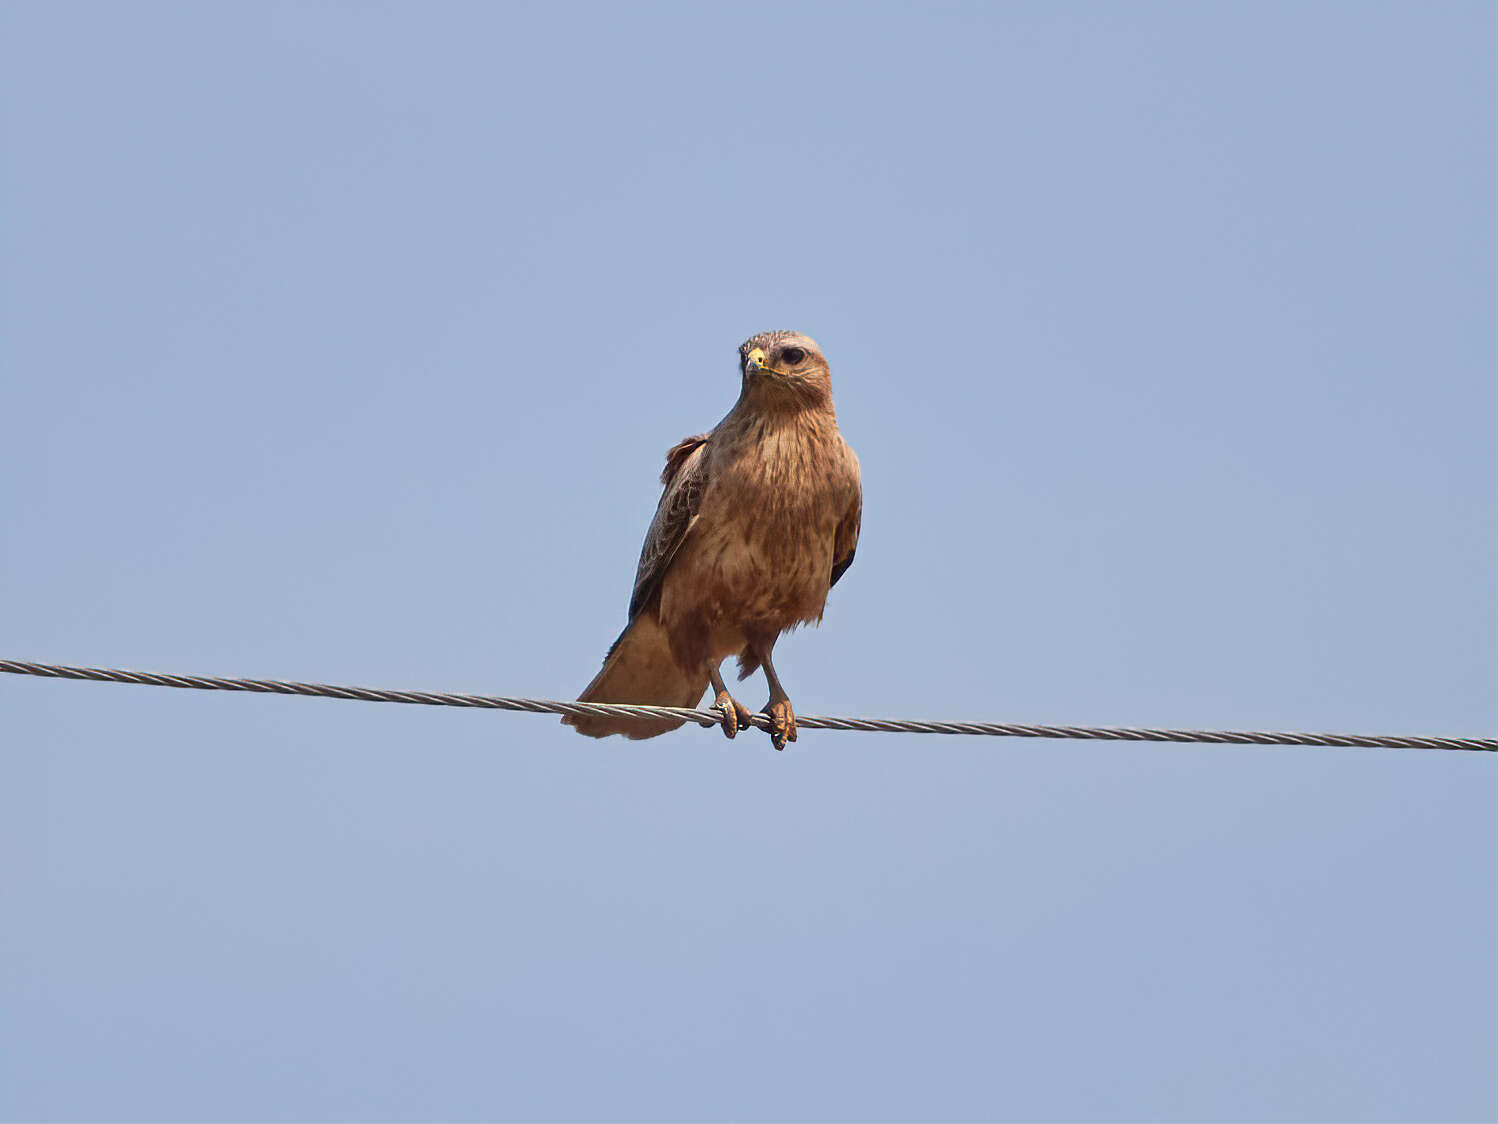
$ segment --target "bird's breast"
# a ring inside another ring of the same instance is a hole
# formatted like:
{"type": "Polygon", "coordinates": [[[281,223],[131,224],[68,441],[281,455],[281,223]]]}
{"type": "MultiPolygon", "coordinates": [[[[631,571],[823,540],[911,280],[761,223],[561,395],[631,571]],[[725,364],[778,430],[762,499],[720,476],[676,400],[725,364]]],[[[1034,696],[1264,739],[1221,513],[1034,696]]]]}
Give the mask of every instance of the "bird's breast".
{"type": "Polygon", "coordinates": [[[765,439],[748,445],[738,456],[719,464],[705,493],[693,537],[677,569],[683,601],[697,598],[711,618],[752,627],[782,629],[821,617],[830,582],[835,530],[847,507],[846,484],[838,480],[834,465],[796,441],[765,439]]]}

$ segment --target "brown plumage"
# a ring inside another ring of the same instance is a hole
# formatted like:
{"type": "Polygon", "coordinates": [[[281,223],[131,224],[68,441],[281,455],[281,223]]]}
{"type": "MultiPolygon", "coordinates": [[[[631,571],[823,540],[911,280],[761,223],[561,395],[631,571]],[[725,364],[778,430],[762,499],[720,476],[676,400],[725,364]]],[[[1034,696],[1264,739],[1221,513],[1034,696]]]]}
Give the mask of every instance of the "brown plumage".
{"type": "MultiPolygon", "coordinates": [[[[668,452],[661,499],[641,553],[626,627],[608,653],[601,671],[580,695],[579,700],[695,707],[711,681],[728,737],[749,726],[747,710],[728,695],[718,669],[724,658],[737,653],[741,679],[763,666],[770,689],[771,738],[777,750],[796,738],[795,715],[770,659],[778,635],[803,623],[820,621],[829,589],[851,565],[859,534],[862,494],[857,458],[838,433],[827,364],[814,340],[795,332],[773,332],[752,337],[740,347],[741,396],[712,432],[683,440],[668,452]]],[[[652,737],[682,725],[680,721],[584,717],[562,719],[588,736],[652,737]]]]}

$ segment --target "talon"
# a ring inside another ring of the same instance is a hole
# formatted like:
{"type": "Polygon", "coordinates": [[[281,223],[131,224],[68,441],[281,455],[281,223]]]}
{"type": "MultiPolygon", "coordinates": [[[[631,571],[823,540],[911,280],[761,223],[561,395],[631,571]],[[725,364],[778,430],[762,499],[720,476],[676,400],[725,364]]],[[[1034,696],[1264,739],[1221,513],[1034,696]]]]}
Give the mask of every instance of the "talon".
{"type": "Polygon", "coordinates": [[[726,737],[732,740],[740,731],[749,729],[751,725],[749,712],[746,707],[734,700],[725,689],[716,696],[715,707],[721,712],[720,724],[726,737]]]}
{"type": "Polygon", "coordinates": [[[769,731],[773,747],[778,751],[782,750],[788,741],[793,742],[797,740],[797,727],[794,713],[789,700],[768,703],[763,711],[769,718],[771,725],[769,731]]]}

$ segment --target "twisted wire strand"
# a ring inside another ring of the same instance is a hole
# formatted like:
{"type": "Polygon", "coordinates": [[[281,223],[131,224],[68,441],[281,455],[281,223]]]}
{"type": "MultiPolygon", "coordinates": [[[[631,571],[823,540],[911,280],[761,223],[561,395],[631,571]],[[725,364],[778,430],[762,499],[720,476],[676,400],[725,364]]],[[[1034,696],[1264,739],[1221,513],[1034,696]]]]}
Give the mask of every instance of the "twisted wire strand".
{"type": "MultiPolygon", "coordinates": [[[[39,677],[137,684],[194,689],[293,695],[364,701],[504,710],[551,714],[679,719],[707,727],[720,724],[719,710],[639,705],[607,704],[514,697],[394,690],[288,681],[175,675],[115,669],[55,665],[0,659],[0,671],[39,677]]],[[[1113,727],[1089,727],[979,722],[955,722],[798,715],[797,722],[801,728],[851,731],[1121,741],[1498,751],[1498,738],[1352,735],[1317,733],[1250,731],[1216,731],[1113,727]]],[[[768,716],[754,713],[750,720],[759,729],[769,729],[768,716]]]]}

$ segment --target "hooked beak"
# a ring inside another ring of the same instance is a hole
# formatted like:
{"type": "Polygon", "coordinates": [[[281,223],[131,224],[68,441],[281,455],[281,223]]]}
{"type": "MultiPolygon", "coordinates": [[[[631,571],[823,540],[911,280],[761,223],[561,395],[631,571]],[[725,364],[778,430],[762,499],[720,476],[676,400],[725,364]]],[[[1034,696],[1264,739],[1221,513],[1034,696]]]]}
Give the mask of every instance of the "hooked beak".
{"type": "Polygon", "coordinates": [[[759,373],[767,369],[767,356],[762,348],[756,347],[750,351],[746,357],[745,368],[745,373],[750,375],[759,373]]]}

